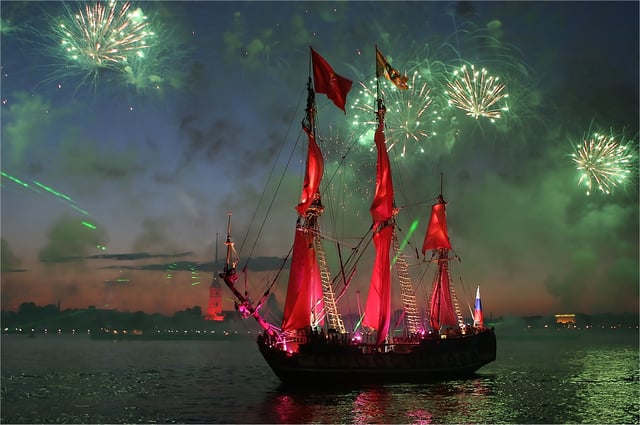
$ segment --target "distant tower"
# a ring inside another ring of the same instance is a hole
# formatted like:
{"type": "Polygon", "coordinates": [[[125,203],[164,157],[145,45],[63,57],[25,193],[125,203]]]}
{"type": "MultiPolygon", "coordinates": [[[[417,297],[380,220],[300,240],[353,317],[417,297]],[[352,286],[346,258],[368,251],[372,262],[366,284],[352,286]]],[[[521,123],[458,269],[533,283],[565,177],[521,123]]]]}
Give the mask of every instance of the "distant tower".
{"type": "MultiPolygon", "coordinates": [[[[212,282],[210,286],[209,297],[209,301],[206,315],[204,320],[219,321],[223,321],[224,317],[222,314],[222,303],[221,286],[217,279],[216,272],[214,272],[213,278],[212,282]]],[[[217,248],[218,244],[218,233],[216,233],[216,241],[215,260],[214,269],[218,270],[217,269],[218,263],[218,252],[217,248]]]]}
{"type": "Polygon", "coordinates": [[[217,321],[221,321],[225,318],[222,314],[222,305],[221,286],[216,277],[214,277],[212,282],[210,286],[209,297],[209,301],[207,311],[205,318],[207,320],[217,321]]]}

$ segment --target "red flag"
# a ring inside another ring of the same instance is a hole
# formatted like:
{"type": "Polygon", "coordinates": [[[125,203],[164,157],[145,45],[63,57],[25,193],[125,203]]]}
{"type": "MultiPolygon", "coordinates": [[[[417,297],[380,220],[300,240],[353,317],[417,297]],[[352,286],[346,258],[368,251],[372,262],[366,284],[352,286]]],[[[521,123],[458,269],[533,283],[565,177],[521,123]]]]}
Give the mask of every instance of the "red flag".
{"type": "Polygon", "coordinates": [[[391,66],[376,46],[376,76],[384,75],[387,79],[393,83],[396,87],[402,90],[407,90],[408,88],[407,81],[408,83],[408,77],[402,74],[391,66]]]}
{"type": "Polygon", "coordinates": [[[314,89],[317,93],[326,94],[328,98],[334,102],[334,104],[345,112],[346,97],[352,86],[352,81],[335,73],[330,65],[318,54],[311,48],[313,68],[314,89]]]}
{"type": "Polygon", "coordinates": [[[304,215],[306,211],[312,203],[319,187],[323,174],[323,168],[324,166],[322,153],[319,148],[311,131],[306,128],[304,128],[308,135],[308,152],[305,177],[300,202],[296,208],[300,215],[304,215]]]}

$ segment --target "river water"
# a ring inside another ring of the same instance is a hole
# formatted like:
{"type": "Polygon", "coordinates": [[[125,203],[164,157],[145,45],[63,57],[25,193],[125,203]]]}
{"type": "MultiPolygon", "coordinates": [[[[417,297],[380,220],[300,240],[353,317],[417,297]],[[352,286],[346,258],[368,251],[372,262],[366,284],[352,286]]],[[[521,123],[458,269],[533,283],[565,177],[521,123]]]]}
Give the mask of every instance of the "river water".
{"type": "Polygon", "coordinates": [[[391,385],[352,389],[292,391],[281,386],[260,355],[254,341],[93,341],[86,335],[42,335],[32,338],[21,335],[3,335],[1,342],[1,423],[394,423],[428,424],[434,423],[640,423],[640,385],[638,331],[634,330],[551,330],[502,334],[497,330],[498,354],[496,362],[484,367],[471,379],[419,385],[391,385]]]}

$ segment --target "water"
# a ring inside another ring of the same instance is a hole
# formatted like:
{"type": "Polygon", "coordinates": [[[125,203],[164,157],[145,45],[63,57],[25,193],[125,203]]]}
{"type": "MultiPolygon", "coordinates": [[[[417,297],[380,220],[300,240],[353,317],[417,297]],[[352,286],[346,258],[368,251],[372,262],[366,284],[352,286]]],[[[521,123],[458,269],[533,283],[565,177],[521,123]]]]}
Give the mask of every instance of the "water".
{"type": "Polygon", "coordinates": [[[637,331],[596,331],[551,330],[538,333],[498,334],[498,360],[483,368],[471,379],[419,385],[389,385],[350,390],[294,391],[283,388],[264,362],[253,341],[94,341],[85,336],[40,335],[35,338],[17,335],[2,336],[1,356],[1,423],[416,423],[640,423],[640,375],[637,331]]]}

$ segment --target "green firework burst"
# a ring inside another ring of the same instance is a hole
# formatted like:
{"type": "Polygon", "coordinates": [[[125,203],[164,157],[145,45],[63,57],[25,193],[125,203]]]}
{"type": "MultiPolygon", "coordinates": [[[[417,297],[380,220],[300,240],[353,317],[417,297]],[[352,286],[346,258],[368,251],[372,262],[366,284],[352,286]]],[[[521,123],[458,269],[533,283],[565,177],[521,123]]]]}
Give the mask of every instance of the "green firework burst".
{"type": "Polygon", "coordinates": [[[466,111],[468,115],[476,119],[480,117],[484,117],[488,118],[492,121],[501,117],[501,113],[509,109],[506,105],[500,106],[504,99],[508,97],[508,94],[504,92],[505,86],[499,81],[499,77],[489,75],[487,70],[483,68],[479,71],[476,70],[474,65],[463,65],[460,69],[455,71],[453,80],[446,84],[448,88],[446,92],[449,97],[449,103],[459,109],[466,111]]]}
{"type": "MultiPolygon", "coordinates": [[[[434,104],[434,100],[431,94],[431,89],[418,71],[414,71],[411,76],[408,90],[404,91],[397,89],[392,83],[383,79],[379,79],[379,95],[384,99],[387,110],[385,122],[388,150],[399,149],[403,158],[409,150],[419,153],[424,153],[427,139],[435,135],[437,126],[442,119],[439,110],[434,104]]],[[[362,143],[372,148],[373,135],[376,123],[375,113],[377,94],[376,81],[372,80],[367,83],[362,83],[356,97],[351,106],[354,111],[353,127],[362,134],[361,139],[362,143]]]]}
{"type": "Polygon", "coordinates": [[[630,183],[634,170],[637,165],[637,151],[630,142],[625,142],[612,134],[606,135],[594,132],[591,136],[584,137],[582,143],[575,148],[575,152],[571,155],[577,169],[580,173],[578,184],[586,186],[586,192],[588,196],[596,189],[605,194],[610,194],[615,187],[630,183]]]}

